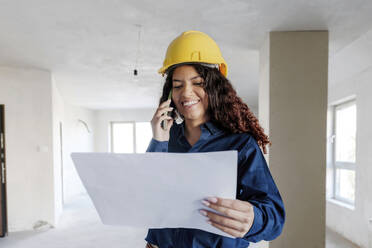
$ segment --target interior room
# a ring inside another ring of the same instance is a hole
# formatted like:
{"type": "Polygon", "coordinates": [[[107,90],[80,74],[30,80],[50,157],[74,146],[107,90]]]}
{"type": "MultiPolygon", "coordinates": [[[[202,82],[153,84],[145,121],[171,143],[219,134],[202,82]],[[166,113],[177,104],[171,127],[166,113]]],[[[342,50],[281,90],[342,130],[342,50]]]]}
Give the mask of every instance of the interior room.
{"type": "Polygon", "coordinates": [[[184,31],[193,30],[205,32],[217,42],[228,65],[228,78],[239,96],[259,120],[272,143],[265,158],[283,199],[286,210],[286,221],[281,235],[274,240],[251,243],[250,247],[290,248],[295,247],[358,248],[372,248],[372,128],[372,5],[372,1],[273,0],[139,1],[96,0],[90,1],[2,0],[0,4],[0,129],[1,136],[0,205],[0,247],[8,248],[107,247],[145,247],[148,227],[112,226],[103,224],[77,172],[70,153],[80,152],[144,154],[153,136],[151,122],[159,103],[165,78],[157,71],[162,67],[168,44],[184,31]]]}

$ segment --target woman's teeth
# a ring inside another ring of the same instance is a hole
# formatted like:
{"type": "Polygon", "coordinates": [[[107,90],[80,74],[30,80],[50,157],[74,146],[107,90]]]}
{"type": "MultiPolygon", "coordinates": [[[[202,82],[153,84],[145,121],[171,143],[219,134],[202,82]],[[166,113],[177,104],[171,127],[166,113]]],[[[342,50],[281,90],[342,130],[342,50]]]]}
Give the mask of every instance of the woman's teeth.
{"type": "Polygon", "coordinates": [[[185,102],[184,101],[183,106],[190,106],[194,104],[198,103],[198,101],[191,101],[187,102],[185,102]]]}

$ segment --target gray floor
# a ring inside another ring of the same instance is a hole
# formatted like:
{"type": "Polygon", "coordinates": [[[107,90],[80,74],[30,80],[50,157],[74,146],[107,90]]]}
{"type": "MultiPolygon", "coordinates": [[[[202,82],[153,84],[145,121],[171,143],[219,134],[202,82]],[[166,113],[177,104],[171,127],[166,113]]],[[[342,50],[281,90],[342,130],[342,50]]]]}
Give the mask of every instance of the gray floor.
{"type": "MultiPolygon", "coordinates": [[[[65,205],[65,210],[57,228],[49,229],[41,231],[31,231],[10,233],[6,238],[0,239],[0,247],[3,248],[64,248],[102,248],[100,247],[109,248],[144,247],[145,243],[144,238],[147,232],[147,229],[139,229],[118,227],[106,226],[100,223],[98,216],[95,211],[91,202],[86,195],[82,195],[72,204],[65,205]]],[[[327,228],[327,243],[326,248],[359,248],[337,234],[327,228]]]]}
{"type": "Polygon", "coordinates": [[[338,234],[327,228],[326,231],[326,248],[358,248],[360,247],[356,245],[347,240],[338,234]]]}
{"type": "Polygon", "coordinates": [[[115,248],[138,247],[145,247],[145,243],[144,238],[147,233],[147,229],[139,229],[120,227],[106,226],[101,224],[98,216],[90,200],[86,195],[83,195],[71,204],[66,205],[58,227],[52,229],[41,231],[14,232],[9,234],[6,238],[0,239],[0,247],[3,248],[61,248],[103,248],[115,248]]]}

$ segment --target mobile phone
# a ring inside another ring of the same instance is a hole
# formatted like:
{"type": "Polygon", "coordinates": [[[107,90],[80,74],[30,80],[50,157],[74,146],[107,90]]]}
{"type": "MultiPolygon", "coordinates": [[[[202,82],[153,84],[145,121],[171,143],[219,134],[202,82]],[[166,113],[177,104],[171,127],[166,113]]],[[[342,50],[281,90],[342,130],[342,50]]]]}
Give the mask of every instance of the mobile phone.
{"type": "MultiPolygon", "coordinates": [[[[164,120],[161,122],[161,126],[163,130],[166,130],[167,128],[167,120],[164,120]]],[[[168,96],[168,100],[172,98],[172,91],[171,89],[168,96]]],[[[169,116],[171,116],[172,112],[167,112],[166,114],[169,116]]]]}

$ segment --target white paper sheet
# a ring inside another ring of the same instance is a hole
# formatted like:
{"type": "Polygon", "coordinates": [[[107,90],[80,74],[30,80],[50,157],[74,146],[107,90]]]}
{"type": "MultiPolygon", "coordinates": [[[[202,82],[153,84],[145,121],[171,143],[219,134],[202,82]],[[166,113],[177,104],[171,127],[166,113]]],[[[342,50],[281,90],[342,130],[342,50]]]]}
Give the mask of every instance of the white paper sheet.
{"type": "Polygon", "coordinates": [[[156,153],[134,154],[92,153],[72,153],[71,155],[81,179],[96,208],[103,223],[110,225],[120,225],[151,228],[194,228],[230,237],[232,237],[207,223],[206,218],[199,213],[199,209],[206,208],[200,201],[206,197],[213,196],[235,199],[237,175],[237,151],[224,151],[222,152],[196,153],[156,153]]]}

